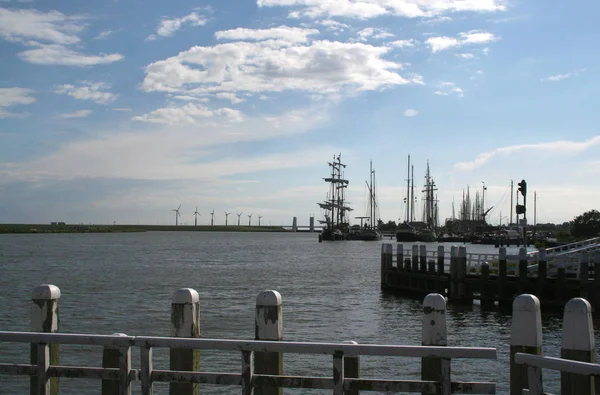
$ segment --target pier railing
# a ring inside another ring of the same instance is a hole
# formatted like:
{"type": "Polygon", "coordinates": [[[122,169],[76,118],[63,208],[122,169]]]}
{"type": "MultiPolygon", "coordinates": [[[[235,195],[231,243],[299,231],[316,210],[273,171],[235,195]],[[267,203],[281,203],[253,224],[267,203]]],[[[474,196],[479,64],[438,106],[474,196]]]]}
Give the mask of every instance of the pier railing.
{"type": "Polygon", "coordinates": [[[283,388],[306,388],[331,390],[334,395],[357,395],[361,391],[390,391],[448,395],[452,393],[475,394],[493,394],[497,390],[494,382],[478,382],[451,381],[451,362],[456,359],[497,359],[496,349],[480,347],[448,347],[447,342],[446,317],[446,300],[439,294],[428,295],[423,302],[422,341],[419,346],[359,344],[354,342],[334,343],[318,343],[283,341],[282,304],[281,295],[276,291],[262,291],[256,299],[255,340],[200,339],[199,295],[194,289],[184,288],[174,292],[171,307],[171,337],[128,336],[124,334],[107,335],[58,333],[58,305],[60,290],[54,285],[41,285],[33,291],[31,320],[33,332],[12,332],[0,331],[0,343],[27,343],[31,348],[30,364],[0,363],[0,375],[30,375],[30,395],[59,395],[59,377],[100,379],[102,395],[131,395],[133,382],[140,381],[142,395],[152,395],[154,383],[169,382],[169,395],[198,395],[201,384],[240,386],[243,394],[280,395],[283,388]],[[367,378],[360,375],[360,356],[399,357],[421,358],[421,379],[383,378],[367,378]],[[284,375],[283,354],[319,354],[332,356],[331,374],[323,377],[284,375]],[[59,345],[103,346],[102,367],[75,366],[64,364],[59,357],[59,345]],[[239,370],[234,372],[200,371],[200,350],[238,351],[240,356],[239,370]],[[169,349],[169,369],[158,369],[154,367],[153,351],[160,348],[169,349]],[[139,368],[135,368],[131,358],[139,354],[139,368]]]}
{"type": "Polygon", "coordinates": [[[501,247],[498,254],[469,254],[465,246],[453,246],[449,252],[441,244],[435,251],[427,251],[426,246],[413,244],[410,249],[405,250],[403,244],[397,244],[395,251],[392,243],[383,243],[381,254],[381,287],[385,290],[392,290],[408,296],[422,297],[433,292],[447,296],[451,302],[471,304],[474,300],[479,300],[484,308],[498,304],[509,309],[516,295],[527,293],[535,294],[543,301],[546,308],[560,309],[571,297],[586,297],[594,307],[600,308],[600,250],[591,253],[587,250],[574,254],[556,257],[552,261],[542,248],[534,258],[527,255],[526,249],[521,247],[518,255],[507,255],[506,248],[501,247]]]}

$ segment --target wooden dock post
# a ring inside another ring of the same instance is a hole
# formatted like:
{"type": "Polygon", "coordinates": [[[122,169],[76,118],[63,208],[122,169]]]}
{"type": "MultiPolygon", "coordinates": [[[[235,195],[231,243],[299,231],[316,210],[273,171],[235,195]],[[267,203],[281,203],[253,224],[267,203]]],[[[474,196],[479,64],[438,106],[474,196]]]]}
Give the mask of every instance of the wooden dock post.
{"type": "Polygon", "coordinates": [[[528,280],[528,269],[527,271],[528,264],[527,255],[527,251],[525,247],[520,247],[519,251],[518,274],[519,278],[518,293],[519,294],[525,293],[525,286],[528,280]]]}
{"type": "MultiPolygon", "coordinates": [[[[128,372],[131,368],[131,347],[124,349],[121,347],[107,347],[109,346],[103,348],[102,368],[125,368],[128,372]]],[[[101,386],[101,395],[131,394],[131,387],[129,378],[125,377],[122,384],[119,380],[109,380],[103,379],[101,386]],[[121,389],[123,383],[126,389],[121,389]]],[[[120,333],[114,333],[115,336],[127,336],[126,334],[120,333]]]]}
{"type": "Polygon", "coordinates": [[[539,281],[544,282],[546,281],[547,273],[547,252],[545,248],[541,248],[539,249],[538,258],[538,277],[539,281]]]}
{"type": "Polygon", "coordinates": [[[467,270],[467,258],[466,247],[462,246],[458,247],[457,268],[458,294],[458,298],[461,303],[470,302],[472,303],[472,300],[468,298],[470,292],[467,288],[466,280],[467,270]]]}
{"type": "MultiPolygon", "coordinates": [[[[198,292],[190,288],[182,288],[174,292],[172,297],[171,314],[171,336],[175,337],[192,338],[196,338],[200,337],[200,311],[199,296],[198,292]]],[[[200,371],[200,350],[170,348],[170,370],[189,371],[200,371]]],[[[171,382],[169,386],[169,395],[197,395],[201,392],[199,383],[181,383],[171,382]]]]}
{"type": "Polygon", "coordinates": [[[419,269],[419,263],[418,258],[419,246],[413,243],[412,248],[412,263],[411,261],[412,268],[412,272],[414,273],[418,273],[419,269]]]}
{"type": "Polygon", "coordinates": [[[579,269],[580,291],[580,296],[587,299],[589,296],[589,257],[588,253],[584,251],[580,254],[579,269]]]}
{"type": "MultiPolygon", "coordinates": [[[[422,346],[447,346],[446,307],[446,303],[445,299],[442,295],[435,293],[427,295],[424,300],[423,305],[422,338],[422,346]]],[[[423,357],[421,363],[421,380],[441,381],[442,385],[440,394],[445,394],[450,393],[450,359],[446,359],[434,357],[423,357]]],[[[424,394],[430,394],[425,391],[424,394]]]]}
{"type": "MultiPolygon", "coordinates": [[[[566,359],[584,362],[595,362],[595,341],[593,329],[592,314],[591,304],[586,300],[582,298],[573,298],[566,304],[564,313],[563,324],[561,354],[561,358],[566,359]]],[[[561,395],[593,395],[595,392],[594,377],[569,373],[561,373],[561,395]]]]}
{"type": "MultiPolygon", "coordinates": [[[[33,332],[56,333],[59,329],[59,314],[58,305],[61,294],[60,290],[57,286],[49,284],[43,284],[34,288],[32,294],[31,316],[30,329],[33,332]]],[[[58,395],[59,391],[59,381],[58,377],[51,378],[47,380],[46,372],[43,372],[39,375],[42,380],[46,379],[46,383],[40,383],[37,376],[31,376],[30,381],[30,395],[37,394],[42,385],[45,389],[45,393],[51,395],[58,395]]],[[[49,365],[59,365],[59,344],[51,344],[49,347],[49,365]]],[[[30,360],[31,364],[37,365],[38,361],[38,350],[40,346],[36,344],[32,344],[30,350],[30,360]]]]}
{"type": "MultiPolygon", "coordinates": [[[[510,395],[522,395],[524,389],[529,389],[528,378],[528,367],[525,365],[517,365],[514,360],[514,355],[518,352],[538,355],[542,355],[542,329],[540,305],[539,299],[535,295],[527,294],[523,294],[516,297],[513,303],[513,310],[511,330],[510,349],[510,395]]],[[[535,369],[538,375],[537,379],[541,384],[542,376],[541,369],[535,369]]]]}
{"type": "Polygon", "coordinates": [[[437,275],[440,276],[444,274],[445,263],[445,259],[444,246],[440,245],[437,250],[437,275]]]}
{"type": "MultiPolygon", "coordinates": [[[[283,337],[282,300],[279,292],[272,290],[260,292],[256,300],[255,329],[255,340],[281,341],[283,337]]],[[[254,372],[258,374],[279,375],[283,375],[283,357],[282,353],[265,352],[255,352],[254,361],[254,372]]],[[[283,394],[283,389],[276,387],[255,388],[255,395],[279,395],[283,394]]],[[[388,243],[386,243],[390,250],[392,246],[388,243]]]]}
{"type": "Polygon", "coordinates": [[[397,244],[396,257],[396,266],[398,271],[403,271],[404,269],[404,253],[403,244],[399,243],[397,244]]]}
{"type": "Polygon", "coordinates": [[[385,247],[387,243],[383,243],[382,245],[381,243],[381,252],[380,271],[380,275],[381,287],[383,290],[386,286],[386,271],[385,273],[386,267],[385,247]]]}
{"type": "Polygon", "coordinates": [[[457,270],[457,253],[458,247],[454,245],[451,247],[450,266],[450,279],[449,300],[452,301],[458,299],[458,293],[457,270]]]}
{"type": "Polygon", "coordinates": [[[504,309],[508,309],[512,304],[512,293],[507,282],[507,260],[506,247],[502,247],[499,249],[499,253],[498,292],[498,304],[500,308],[504,309]]]}
{"type": "Polygon", "coordinates": [[[419,253],[420,257],[420,272],[422,273],[426,273],[427,271],[427,249],[426,245],[422,244],[420,247],[419,253]]]}
{"type": "Polygon", "coordinates": [[[493,307],[495,299],[494,290],[494,285],[490,283],[490,273],[489,264],[485,261],[481,266],[481,274],[480,279],[481,283],[480,288],[480,303],[482,308],[486,308],[493,307]]]}
{"type": "MultiPolygon", "coordinates": [[[[352,356],[350,357],[344,357],[344,376],[347,378],[360,378],[360,356],[352,356]]],[[[343,395],[359,395],[360,391],[358,390],[345,390],[343,395]]],[[[343,343],[355,344],[359,344],[355,341],[346,341],[343,343]]]]}
{"type": "Polygon", "coordinates": [[[596,251],[594,255],[594,289],[600,289],[600,251],[596,251]]]}
{"type": "Polygon", "coordinates": [[[563,264],[559,264],[557,267],[557,274],[555,291],[555,295],[556,303],[560,305],[565,303],[564,288],[566,281],[566,273],[565,268],[563,264]]]}

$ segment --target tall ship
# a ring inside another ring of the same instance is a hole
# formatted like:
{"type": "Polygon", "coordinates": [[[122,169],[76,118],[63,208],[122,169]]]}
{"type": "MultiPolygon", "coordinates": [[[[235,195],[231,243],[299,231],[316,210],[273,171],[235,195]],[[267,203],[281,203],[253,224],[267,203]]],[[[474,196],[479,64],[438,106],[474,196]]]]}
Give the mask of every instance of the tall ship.
{"type": "Polygon", "coordinates": [[[319,221],[323,226],[322,232],[319,235],[319,241],[328,241],[345,240],[348,238],[349,228],[348,213],[353,210],[345,201],[345,194],[349,181],[344,178],[343,170],[347,166],[341,162],[341,154],[333,157],[333,161],[328,163],[331,173],[324,181],[329,184],[329,191],[324,202],[317,203],[322,210],[324,219],[319,221]]]}
{"type": "Polygon", "coordinates": [[[382,234],[377,225],[378,213],[379,212],[376,198],[375,175],[375,171],[372,166],[372,161],[370,164],[370,180],[366,184],[369,194],[369,202],[368,207],[369,213],[368,217],[358,217],[362,219],[366,218],[368,222],[365,227],[361,230],[359,240],[370,241],[382,240],[382,234]]]}
{"type": "Polygon", "coordinates": [[[399,223],[396,229],[396,240],[402,242],[414,242],[418,241],[425,242],[432,242],[437,240],[436,230],[438,227],[438,207],[437,200],[435,193],[437,189],[434,181],[430,174],[429,161],[427,165],[424,188],[422,191],[424,195],[423,199],[424,203],[421,221],[415,220],[415,206],[416,200],[414,194],[414,168],[410,163],[410,154],[408,160],[407,194],[404,200],[406,203],[406,216],[403,222],[399,223]]]}
{"type": "Polygon", "coordinates": [[[396,229],[396,240],[400,242],[413,242],[417,241],[417,232],[414,226],[412,225],[414,221],[414,177],[411,177],[411,172],[414,176],[414,167],[411,166],[410,155],[408,155],[408,168],[406,197],[404,199],[406,211],[404,221],[399,223],[396,229]]]}

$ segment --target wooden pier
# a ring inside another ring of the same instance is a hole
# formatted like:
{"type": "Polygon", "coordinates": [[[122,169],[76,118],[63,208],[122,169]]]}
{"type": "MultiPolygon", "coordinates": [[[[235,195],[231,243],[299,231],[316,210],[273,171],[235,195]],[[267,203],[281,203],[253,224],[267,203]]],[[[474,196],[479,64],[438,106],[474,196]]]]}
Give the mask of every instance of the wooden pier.
{"type": "Polygon", "coordinates": [[[402,295],[421,298],[430,293],[439,293],[447,297],[450,303],[471,304],[478,299],[484,308],[496,306],[510,308],[515,297],[524,293],[537,295],[545,309],[561,309],[569,299],[576,297],[582,297],[587,299],[595,310],[600,307],[600,276],[594,274],[600,272],[600,245],[588,243],[571,250],[558,249],[549,253],[544,249],[528,254],[525,248],[521,248],[518,256],[508,256],[505,248],[500,248],[498,254],[468,254],[465,246],[458,247],[453,246],[448,253],[442,245],[435,251],[427,251],[425,245],[413,245],[410,251],[404,249],[403,244],[397,244],[395,252],[391,243],[383,243],[381,254],[381,289],[388,291],[392,291],[402,295]]]}

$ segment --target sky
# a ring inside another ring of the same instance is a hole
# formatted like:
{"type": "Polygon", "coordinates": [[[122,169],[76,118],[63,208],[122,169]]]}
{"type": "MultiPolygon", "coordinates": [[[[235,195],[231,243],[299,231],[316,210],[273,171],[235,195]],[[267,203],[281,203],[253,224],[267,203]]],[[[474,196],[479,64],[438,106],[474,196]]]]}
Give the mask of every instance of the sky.
{"type": "Polygon", "coordinates": [[[489,223],[506,222],[510,213],[509,183],[525,179],[528,185],[527,203],[529,224],[533,215],[533,195],[536,191],[537,222],[563,222],[600,205],[600,113],[597,108],[600,29],[596,29],[599,1],[564,2],[541,0],[361,0],[79,1],[0,0],[0,223],[12,223],[175,224],[174,209],[181,205],[181,223],[191,225],[197,207],[199,224],[209,224],[212,210],[215,224],[225,223],[225,212],[241,213],[242,223],[262,217],[262,225],[290,225],[295,215],[300,225],[307,225],[311,215],[323,219],[318,203],[324,200],[329,189],[323,178],[329,175],[328,161],[341,154],[349,184],[347,196],[352,218],[366,214],[370,160],[375,171],[380,218],[385,221],[404,218],[408,154],[412,161],[419,200],[427,163],[436,184],[440,219],[450,218],[466,190],[484,192],[489,223]]]}

